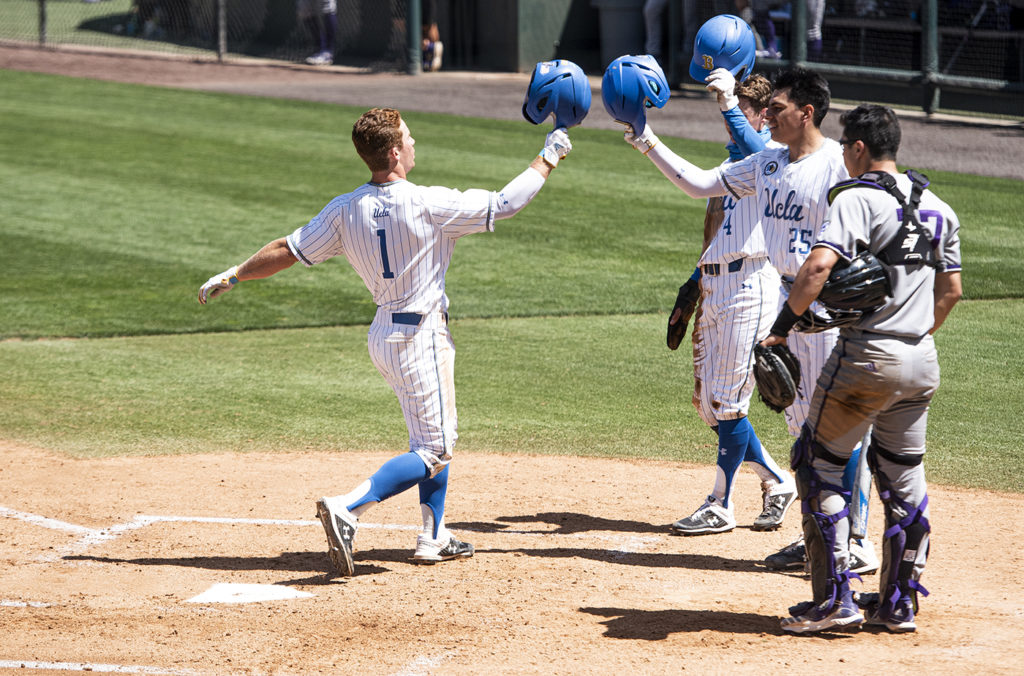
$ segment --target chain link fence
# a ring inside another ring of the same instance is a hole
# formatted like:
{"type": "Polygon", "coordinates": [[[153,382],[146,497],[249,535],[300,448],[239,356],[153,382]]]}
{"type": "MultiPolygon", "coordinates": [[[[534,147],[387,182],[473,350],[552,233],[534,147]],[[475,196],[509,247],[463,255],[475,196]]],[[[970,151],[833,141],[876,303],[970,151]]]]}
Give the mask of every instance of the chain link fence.
{"type": "MultiPolygon", "coordinates": [[[[222,59],[227,56],[264,58],[300,62],[321,49],[315,22],[300,19],[301,0],[0,0],[0,40],[11,43],[51,45],[74,45],[180,54],[199,59],[222,59]]],[[[373,70],[407,70],[409,58],[406,24],[408,0],[337,0],[337,32],[334,63],[373,70]]],[[[312,0],[318,9],[322,0],[312,0]]]]}

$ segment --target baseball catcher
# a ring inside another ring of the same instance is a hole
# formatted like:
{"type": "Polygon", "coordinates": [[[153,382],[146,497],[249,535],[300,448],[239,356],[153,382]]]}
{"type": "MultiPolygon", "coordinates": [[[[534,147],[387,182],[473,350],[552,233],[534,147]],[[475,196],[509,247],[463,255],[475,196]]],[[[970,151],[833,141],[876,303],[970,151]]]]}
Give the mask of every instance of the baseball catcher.
{"type": "Polygon", "coordinates": [[[753,370],[760,398],[772,410],[780,413],[792,404],[796,396],[801,370],[799,361],[784,343],[767,347],[757,344],[754,349],[755,362],[753,370]]]}

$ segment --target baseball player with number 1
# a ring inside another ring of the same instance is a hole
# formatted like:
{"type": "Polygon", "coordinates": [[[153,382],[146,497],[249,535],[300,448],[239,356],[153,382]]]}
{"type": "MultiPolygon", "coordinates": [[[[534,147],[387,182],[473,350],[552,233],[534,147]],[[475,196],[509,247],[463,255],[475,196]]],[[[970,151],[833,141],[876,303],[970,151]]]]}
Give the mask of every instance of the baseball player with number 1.
{"type": "Polygon", "coordinates": [[[495,221],[512,217],[536,196],[555,167],[572,149],[564,127],[548,133],[541,153],[499,192],[477,189],[461,191],[440,187],[420,187],[406,178],[415,165],[415,140],[398,110],[377,107],[363,114],[353,126],[352,139],[357,151],[372,173],[369,182],[330,201],[316,217],[290,234],[269,243],[244,262],[210,279],[198,290],[201,304],[234,288],[239,282],[269,277],[300,261],[307,267],[344,255],[372,294],[377,310],[367,335],[370,358],[398,397],[409,432],[409,452],[392,458],[347,494],[319,499],[316,510],[327,535],[330,559],[340,576],[354,575],[353,542],[359,519],[372,506],[417,485],[423,525],[413,557],[414,561],[428,563],[473,556],[473,545],[457,540],[443,524],[447,485],[457,426],[454,385],[454,345],[447,325],[449,301],[445,291],[445,277],[457,239],[466,235],[494,230],[495,221]]]}

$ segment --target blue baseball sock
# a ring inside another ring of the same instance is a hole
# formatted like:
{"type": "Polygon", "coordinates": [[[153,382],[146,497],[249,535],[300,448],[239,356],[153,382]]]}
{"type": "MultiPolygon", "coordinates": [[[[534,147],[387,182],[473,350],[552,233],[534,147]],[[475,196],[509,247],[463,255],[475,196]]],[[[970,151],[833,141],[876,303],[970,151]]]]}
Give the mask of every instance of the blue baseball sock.
{"type": "Polygon", "coordinates": [[[369,490],[362,496],[346,507],[351,511],[364,504],[371,502],[380,502],[400,493],[424,481],[429,475],[426,465],[416,453],[410,451],[389,460],[376,471],[368,480],[369,490]]]}
{"type": "Polygon", "coordinates": [[[844,470],[842,477],[842,485],[844,490],[852,492],[856,475],[860,453],[862,452],[862,447],[859,443],[858,446],[853,450],[844,470]]]}
{"type": "MultiPolygon", "coordinates": [[[[778,483],[784,483],[787,477],[785,476],[783,471],[773,459],[765,452],[762,444],[748,421],[746,426],[750,427],[747,447],[744,459],[745,461],[755,463],[766,470],[778,483]]],[[[766,472],[758,470],[758,473],[762,481],[767,480],[766,472]]]]}
{"type": "Polygon", "coordinates": [[[713,495],[722,502],[723,507],[731,508],[730,498],[735,476],[746,455],[750,437],[754,432],[746,417],[734,419],[718,421],[718,446],[716,483],[713,495]]]}
{"type": "Polygon", "coordinates": [[[437,540],[443,526],[443,520],[449,472],[449,466],[446,466],[443,471],[419,484],[419,490],[421,509],[423,513],[424,527],[424,534],[429,534],[432,540],[437,540]]]}

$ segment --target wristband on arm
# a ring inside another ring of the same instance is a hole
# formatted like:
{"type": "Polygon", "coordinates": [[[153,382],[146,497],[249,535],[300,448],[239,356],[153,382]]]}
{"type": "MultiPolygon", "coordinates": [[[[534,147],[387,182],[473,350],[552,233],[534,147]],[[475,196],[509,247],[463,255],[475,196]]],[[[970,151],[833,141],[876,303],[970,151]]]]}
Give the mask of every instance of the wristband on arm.
{"type": "Polygon", "coordinates": [[[777,318],[770,330],[770,334],[785,338],[789,333],[800,317],[794,312],[787,301],[784,305],[777,318]]]}

